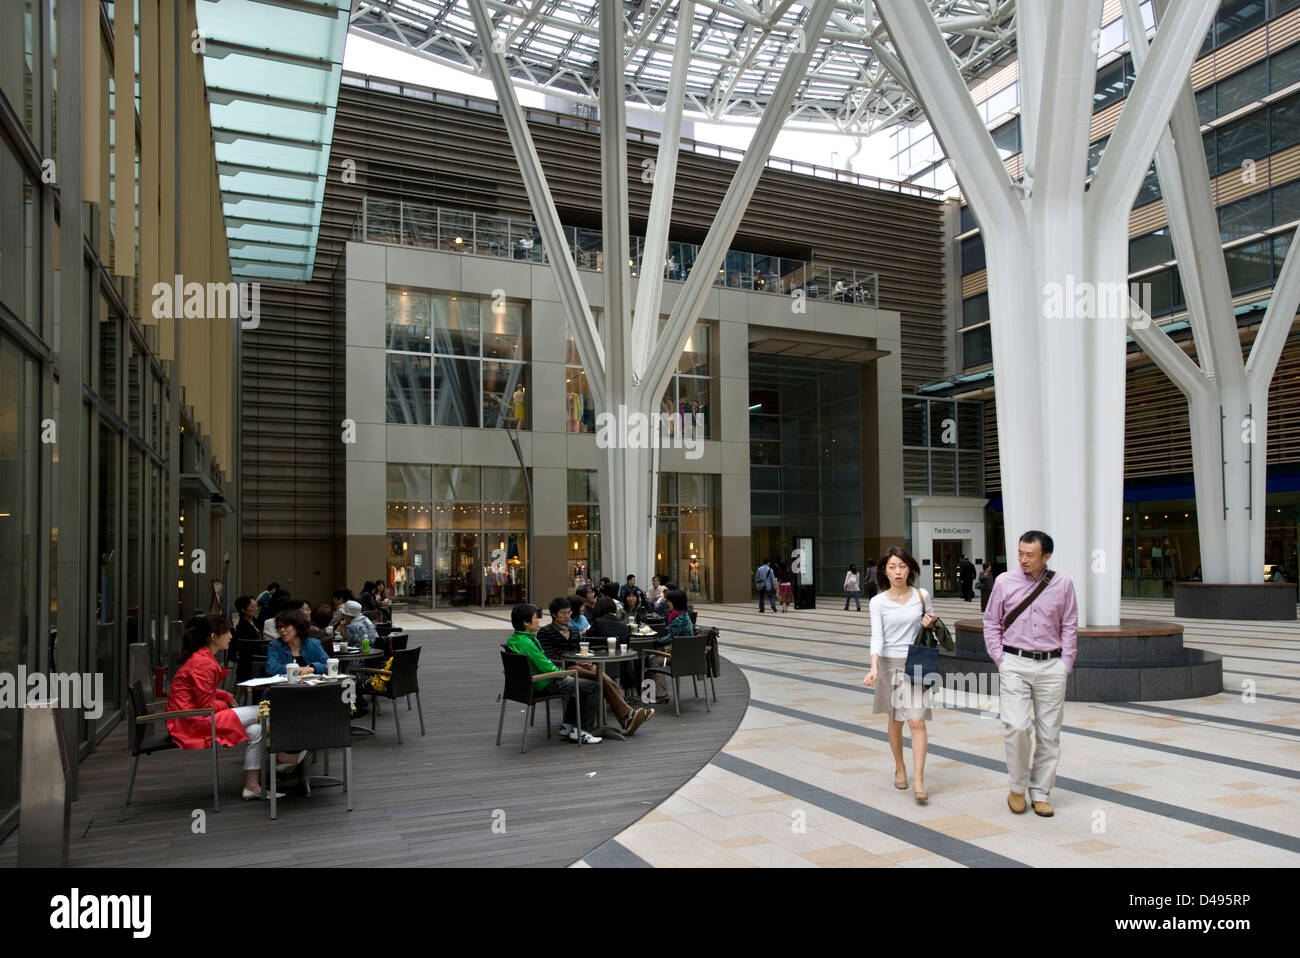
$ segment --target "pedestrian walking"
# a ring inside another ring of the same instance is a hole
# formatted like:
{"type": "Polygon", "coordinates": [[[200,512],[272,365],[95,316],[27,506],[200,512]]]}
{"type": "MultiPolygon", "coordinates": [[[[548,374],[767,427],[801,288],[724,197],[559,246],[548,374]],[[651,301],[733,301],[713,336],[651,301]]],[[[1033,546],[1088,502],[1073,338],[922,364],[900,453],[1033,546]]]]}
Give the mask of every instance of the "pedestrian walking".
{"type": "Polygon", "coordinates": [[[776,613],[776,592],[777,582],[775,573],[772,568],[770,559],[764,558],[762,563],[755,572],[755,585],[759,592],[758,605],[758,610],[760,614],[764,612],[764,600],[765,596],[770,602],[772,611],[776,613]]]}
{"type": "Polygon", "coordinates": [[[966,555],[962,555],[958,567],[958,576],[964,601],[971,602],[974,597],[974,584],[976,577],[976,568],[966,555]]]}
{"type": "Polygon", "coordinates": [[[933,719],[930,704],[932,694],[913,684],[906,672],[908,648],[914,643],[921,630],[933,626],[936,620],[930,597],[924,590],[912,587],[920,572],[919,564],[905,549],[891,545],[877,564],[879,592],[869,603],[871,622],[871,667],[862,684],[876,689],[872,713],[888,714],[888,738],[895,765],[894,787],[907,789],[907,773],[904,759],[902,725],[905,720],[911,732],[914,766],[913,788],[915,801],[922,805],[929,799],[924,784],[924,768],[928,743],[926,721],[933,719]]]}
{"type": "Polygon", "coordinates": [[[850,598],[856,603],[856,611],[861,612],[859,576],[856,566],[851,564],[846,575],[844,585],[844,589],[846,596],[844,610],[848,610],[850,598]]]}
{"type": "Polygon", "coordinates": [[[1018,554],[1020,569],[997,576],[983,619],[986,649],[999,670],[1001,714],[1010,786],[1008,805],[1016,815],[1026,811],[1026,790],[1036,815],[1050,818],[1054,813],[1049,798],[1060,756],[1059,745],[1067,680],[1077,654],[1077,600],[1070,579],[1047,569],[1054,545],[1051,535],[1033,529],[1020,536],[1018,554]],[[1031,726],[1035,734],[1031,752],[1031,726]]]}
{"type": "Polygon", "coordinates": [[[794,576],[789,566],[778,560],[777,569],[778,591],[782,612],[789,612],[794,600],[793,585],[794,576]]]}
{"type": "Polygon", "coordinates": [[[990,562],[984,562],[978,581],[978,586],[981,596],[981,612],[983,613],[987,608],[990,595],[993,587],[994,577],[990,562]]]}

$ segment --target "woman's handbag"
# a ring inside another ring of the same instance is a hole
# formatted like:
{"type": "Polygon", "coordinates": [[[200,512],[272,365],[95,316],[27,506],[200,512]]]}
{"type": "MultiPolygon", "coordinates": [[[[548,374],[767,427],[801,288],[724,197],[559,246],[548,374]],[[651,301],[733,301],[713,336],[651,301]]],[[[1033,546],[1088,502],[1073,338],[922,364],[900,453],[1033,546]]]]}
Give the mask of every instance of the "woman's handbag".
{"type": "Polygon", "coordinates": [[[905,668],[908,681],[928,689],[936,684],[938,671],[940,647],[950,652],[955,651],[955,644],[949,630],[942,620],[936,614],[934,624],[929,627],[923,627],[913,645],[909,647],[905,668]]]}
{"type": "Polygon", "coordinates": [[[936,684],[939,659],[939,647],[925,644],[927,630],[923,630],[914,644],[909,647],[905,666],[906,680],[927,690],[936,684]]]}

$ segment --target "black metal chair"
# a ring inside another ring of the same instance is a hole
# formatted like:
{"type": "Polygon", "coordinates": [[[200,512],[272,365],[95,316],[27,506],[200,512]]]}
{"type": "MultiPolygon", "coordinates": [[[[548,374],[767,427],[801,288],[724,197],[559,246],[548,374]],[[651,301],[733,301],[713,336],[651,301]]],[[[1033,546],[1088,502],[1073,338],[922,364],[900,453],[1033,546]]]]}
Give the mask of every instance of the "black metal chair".
{"type": "Polygon", "coordinates": [[[236,640],[231,644],[236,658],[236,684],[255,678],[264,677],[269,643],[265,641],[251,640],[236,640]]]}
{"type": "MultiPolygon", "coordinates": [[[[706,648],[708,644],[708,635],[698,633],[691,636],[678,636],[674,638],[670,651],[655,650],[654,654],[669,658],[667,666],[650,667],[645,670],[647,675],[658,674],[671,677],[673,682],[673,699],[676,715],[680,716],[680,689],[679,682],[682,677],[705,678],[710,674],[706,648]]],[[[705,694],[706,711],[710,711],[708,689],[706,685],[705,694]]],[[[698,685],[695,696],[698,697],[698,685]]]]}
{"type": "Polygon", "coordinates": [[[218,750],[221,746],[215,734],[215,708],[149,713],[141,681],[132,681],[128,693],[130,713],[130,723],[128,729],[128,741],[131,757],[128,783],[122,807],[124,811],[131,799],[140,756],[179,748],[164,724],[160,731],[148,731],[148,725],[171,718],[207,716],[211,723],[212,742],[209,749],[212,753],[214,810],[220,812],[219,789],[218,750]]]}
{"type": "Polygon", "coordinates": [[[504,683],[496,744],[500,746],[503,732],[504,716],[507,702],[513,701],[527,706],[521,742],[521,754],[526,753],[527,732],[533,721],[535,705],[543,701],[546,706],[546,722],[547,737],[551,738],[551,702],[556,699],[563,699],[562,711],[568,707],[568,700],[572,697],[574,702],[576,725],[581,728],[580,703],[575,684],[574,690],[536,690],[534,683],[538,678],[546,677],[557,678],[576,675],[574,670],[556,671],[535,676],[531,674],[528,656],[510,651],[503,646],[501,653],[504,683]]]}
{"type": "MultiPolygon", "coordinates": [[[[351,780],[351,710],[336,682],[313,686],[303,685],[271,687],[268,691],[269,714],[266,720],[265,753],[270,769],[270,816],[273,821],[277,816],[277,770],[275,758],[277,753],[339,748],[345,750],[343,787],[347,797],[347,810],[352,811],[351,780]]],[[[310,797],[310,776],[304,767],[301,773],[306,794],[310,797]]]]}
{"type": "Polygon", "coordinates": [[[362,667],[351,667],[349,671],[360,676],[383,676],[386,680],[383,691],[358,686],[358,693],[371,696],[371,728],[374,730],[379,698],[385,698],[393,701],[393,708],[398,744],[402,743],[396,700],[415,694],[421,733],[426,735],[418,684],[418,666],[421,647],[410,649],[391,650],[391,670],[362,667]]]}
{"type": "Polygon", "coordinates": [[[717,701],[715,678],[720,677],[720,662],[719,631],[717,627],[711,627],[707,633],[706,657],[709,665],[708,679],[713,691],[713,702],[717,701]]]}

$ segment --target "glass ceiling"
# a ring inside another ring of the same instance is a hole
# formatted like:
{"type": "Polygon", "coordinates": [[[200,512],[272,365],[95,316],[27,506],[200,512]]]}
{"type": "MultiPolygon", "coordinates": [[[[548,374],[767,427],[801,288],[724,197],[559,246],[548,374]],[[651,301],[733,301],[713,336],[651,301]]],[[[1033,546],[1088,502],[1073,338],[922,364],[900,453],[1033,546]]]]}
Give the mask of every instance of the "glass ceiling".
{"type": "Polygon", "coordinates": [[[310,280],[317,242],[351,0],[201,0],[196,4],[199,30],[205,42],[204,71],[232,272],[236,277],[310,280]]]}
{"type": "MultiPolygon", "coordinates": [[[[808,4],[791,0],[696,0],[691,32],[692,54],[688,69],[686,107],[714,120],[761,115],[795,44],[816,42],[819,48],[792,106],[790,119],[831,126],[847,133],[864,133],[917,113],[914,98],[886,66],[895,60],[871,0],[838,3],[821,38],[804,38],[801,27],[807,20],[808,4]]],[[[587,102],[597,97],[599,67],[598,0],[486,0],[498,46],[505,49],[507,66],[517,82],[548,93],[587,102]]],[[[480,73],[481,49],[466,0],[358,0],[351,27],[386,43],[471,72],[480,73]]],[[[656,107],[665,100],[678,24],[679,0],[624,0],[626,97],[656,107]]],[[[1010,0],[927,0],[968,83],[1014,53],[1014,3],[1010,0]]]]}

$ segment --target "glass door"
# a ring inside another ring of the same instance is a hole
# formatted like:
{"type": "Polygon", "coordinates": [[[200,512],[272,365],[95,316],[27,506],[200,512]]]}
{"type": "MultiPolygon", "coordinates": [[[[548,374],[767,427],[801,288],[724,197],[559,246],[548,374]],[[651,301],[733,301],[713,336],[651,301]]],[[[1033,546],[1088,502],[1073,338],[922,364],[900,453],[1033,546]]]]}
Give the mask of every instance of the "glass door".
{"type": "Polygon", "coordinates": [[[936,540],[933,544],[933,571],[935,595],[951,595],[960,594],[957,571],[963,543],[959,541],[936,540]]]}
{"type": "Polygon", "coordinates": [[[439,532],[436,538],[434,561],[434,585],[436,592],[436,603],[439,607],[476,606],[482,604],[484,570],[481,553],[481,533],[439,532]]]}

